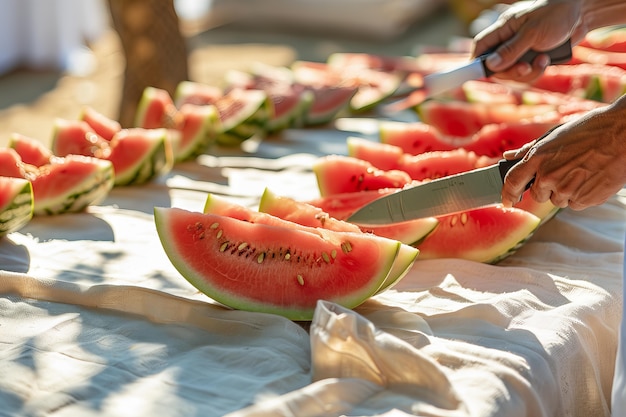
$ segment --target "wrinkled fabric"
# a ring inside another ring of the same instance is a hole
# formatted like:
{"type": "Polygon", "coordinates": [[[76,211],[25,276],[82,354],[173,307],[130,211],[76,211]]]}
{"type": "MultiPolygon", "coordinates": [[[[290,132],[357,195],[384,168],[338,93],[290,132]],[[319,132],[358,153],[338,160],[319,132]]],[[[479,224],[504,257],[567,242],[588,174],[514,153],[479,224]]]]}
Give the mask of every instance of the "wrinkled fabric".
{"type": "Polygon", "coordinates": [[[201,212],[209,191],[253,208],[267,185],[276,193],[304,200],[318,196],[311,165],[319,155],[344,152],[345,138],[322,130],[303,136],[289,130],[283,139],[260,143],[253,156],[232,151],[232,155],[204,156],[197,161],[177,165],[174,171],[144,186],[116,188],[104,202],[82,213],[38,218],[0,241],[0,403],[4,414],[28,416],[289,416],[389,416],[476,417],[609,416],[615,357],[622,306],[622,265],[626,214],[624,198],[617,197],[603,205],[580,212],[565,210],[541,227],[519,251],[496,266],[456,259],[418,260],[402,282],[351,311],[321,299],[311,323],[296,323],[275,315],[230,310],[209,299],[184,280],[167,259],[157,234],[152,213],[154,206],[180,207],[201,212]]]}

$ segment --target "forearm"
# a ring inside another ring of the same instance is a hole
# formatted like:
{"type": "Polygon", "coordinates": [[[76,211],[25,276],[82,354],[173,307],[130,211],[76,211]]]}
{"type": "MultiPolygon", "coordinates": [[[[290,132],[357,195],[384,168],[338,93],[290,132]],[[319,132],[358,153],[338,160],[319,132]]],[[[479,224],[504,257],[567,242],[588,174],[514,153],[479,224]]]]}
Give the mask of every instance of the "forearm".
{"type": "Polygon", "coordinates": [[[582,20],[586,30],[588,31],[602,27],[618,24],[622,24],[626,23],[626,1],[622,0],[584,0],[582,7],[582,20]]]}

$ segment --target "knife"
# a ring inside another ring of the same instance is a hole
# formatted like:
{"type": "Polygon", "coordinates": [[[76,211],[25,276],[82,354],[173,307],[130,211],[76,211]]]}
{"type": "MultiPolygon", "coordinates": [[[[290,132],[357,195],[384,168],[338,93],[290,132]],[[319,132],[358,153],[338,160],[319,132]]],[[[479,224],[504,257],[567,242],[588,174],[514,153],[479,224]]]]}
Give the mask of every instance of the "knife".
{"type": "MultiPolygon", "coordinates": [[[[347,221],[353,223],[361,225],[375,225],[395,223],[421,218],[439,216],[495,204],[501,203],[501,194],[506,174],[522,158],[513,160],[501,160],[496,164],[490,166],[440,178],[418,184],[384,196],[369,203],[351,214],[347,221]]],[[[559,126],[554,126],[536,141],[542,140],[559,126]]],[[[534,178],[526,185],[525,189],[531,188],[534,178]]]]}
{"type": "MultiPolygon", "coordinates": [[[[494,74],[487,66],[485,62],[487,58],[495,49],[494,48],[461,66],[450,69],[429,74],[423,77],[423,85],[414,89],[407,97],[385,106],[385,110],[393,112],[401,111],[418,105],[425,100],[432,97],[443,93],[446,91],[460,87],[467,81],[488,77],[494,74]]],[[[551,60],[551,64],[560,64],[568,62],[572,57],[572,51],[570,39],[553,49],[545,52],[540,52],[533,50],[529,50],[518,61],[531,63],[539,54],[547,54],[551,60]]]]}

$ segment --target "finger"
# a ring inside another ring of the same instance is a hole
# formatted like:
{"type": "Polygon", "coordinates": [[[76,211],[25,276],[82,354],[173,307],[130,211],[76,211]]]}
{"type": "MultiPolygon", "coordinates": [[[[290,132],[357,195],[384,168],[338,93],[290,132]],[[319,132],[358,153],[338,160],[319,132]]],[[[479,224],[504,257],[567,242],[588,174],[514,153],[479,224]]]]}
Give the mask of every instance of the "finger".
{"type": "Polygon", "coordinates": [[[532,140],[532,141],[525,144],[521,147],[517,149],[508,150],[503,153],[503,157],[508,160],[520,159],[526,155],[531,148],[536,142],[536,140],[532,140]]]}
{"type": "Polygon", "coordinates": [[[515,204],[520,201],[521,197],[528,185],[533,179],[535,177],[536,169],[533,162],[529,161],[524,158],[510,169],[505,178],[502,190],[502,203],[507,207],[515,204]]]}

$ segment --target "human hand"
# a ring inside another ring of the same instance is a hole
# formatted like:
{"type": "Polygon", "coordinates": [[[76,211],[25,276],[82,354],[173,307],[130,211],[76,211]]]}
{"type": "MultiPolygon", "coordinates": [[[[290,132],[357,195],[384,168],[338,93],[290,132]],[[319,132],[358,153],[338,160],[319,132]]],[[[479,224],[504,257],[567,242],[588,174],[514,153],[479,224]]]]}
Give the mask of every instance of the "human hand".
{"type": "Polygon", "coordinates": [[[477,56],[496,46],[499,46],[486,60],[487,67],[497,73],[495,77],[523,82],[529,82],[537,78],[551,62],[546,54],[539,54],[532,63],[519,62],[520,57],[531,48],[537,51],[547,51],[560,45],[569,38],[574,45],[584,37],[585,31],[582,24],[581,13],[581,0],[541,0],[533,2],[519,2],[505,10],[496,22],[479,33],[474,39],[472,55],[477,56]]]}
{"type": "Polygon", "coordinates": [[[562,208],[567,207],[578,210],[603,203],[620,190],[626,182],[626,96],[610,106],[592,111],[578,119],[567,123],[551,132],[543,140],[531,142],[519,149],[505,152],[504,157],[509,160],[523,157],[521,161],[513,166],[506,175],[502,193],[502,201],[505,206],[509,207],[519,201],[526,185],[535,178],[530,190],[531,197],[540,203],[549,200],[555,205],[562,208]]]}

